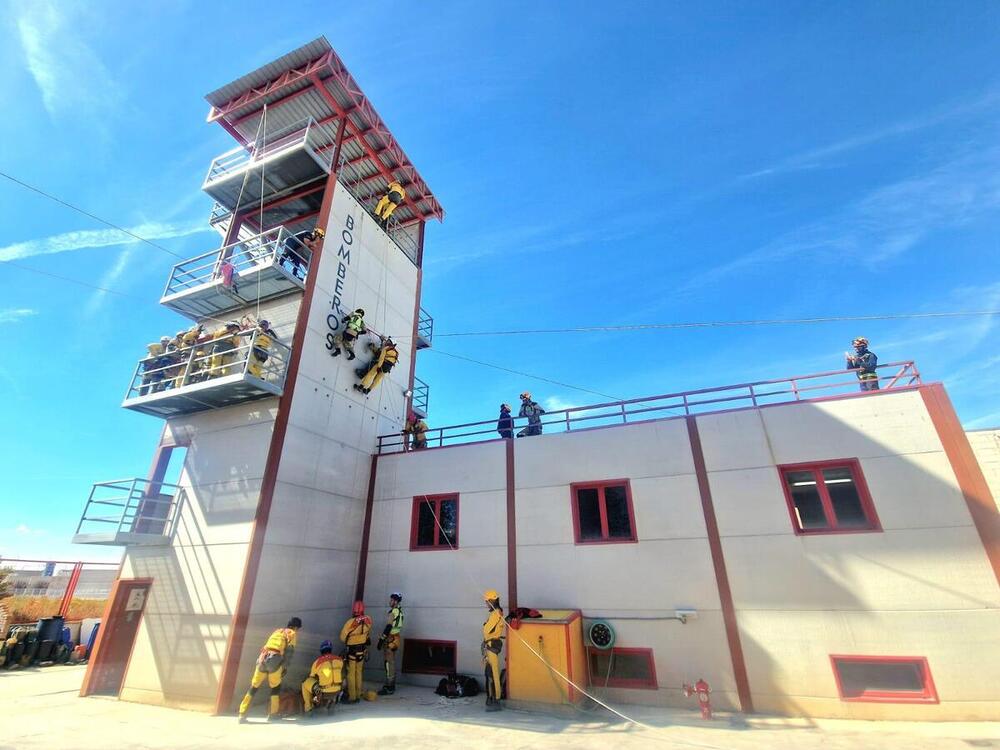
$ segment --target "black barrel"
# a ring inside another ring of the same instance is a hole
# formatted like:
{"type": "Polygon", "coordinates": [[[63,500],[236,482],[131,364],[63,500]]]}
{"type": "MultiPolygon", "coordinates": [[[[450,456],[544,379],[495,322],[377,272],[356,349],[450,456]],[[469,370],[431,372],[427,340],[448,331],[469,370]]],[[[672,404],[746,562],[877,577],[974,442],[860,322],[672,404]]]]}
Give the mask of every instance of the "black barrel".
{"type": "Polygon", "coordinates": [[[64,623],[64,618],[58,616],[41,618],[37,624],[37,636],[39,641],[44,641],[46,640],[59,641],[64,623]]]}

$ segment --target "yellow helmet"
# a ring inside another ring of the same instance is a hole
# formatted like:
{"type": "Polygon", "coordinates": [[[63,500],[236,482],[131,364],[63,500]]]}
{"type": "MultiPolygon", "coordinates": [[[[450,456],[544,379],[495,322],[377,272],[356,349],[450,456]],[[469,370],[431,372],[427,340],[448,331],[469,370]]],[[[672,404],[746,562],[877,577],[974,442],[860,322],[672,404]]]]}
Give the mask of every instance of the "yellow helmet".
{"type": "Polygon", "coordinates": [[[372,702],[377,700],[377,693],[373,690],[368,690],[363,693],[363,698],[367,701],[372,701],[372,702]]]}
{"type": "Polygon", "coordinates": [[[313,234],[318,237],[321,238],[325,237],[325,231],[323,228],[317,227],[313,229],[313,234]]]}
{"type": "Polygon", "coordinates": [[[858,346],[863,346],[868,347],[869,343],[868,339],[864,337],[857,337],[852,341],[852,345],[857,347],[858,346]]]}
{"type": "Polygon", "coordinates": [[[494,600],[499,599],[499,593],[495,590],[491,589],[485,591],[483,597],[484,595],[484,601],[488,602],[494,600]]]}

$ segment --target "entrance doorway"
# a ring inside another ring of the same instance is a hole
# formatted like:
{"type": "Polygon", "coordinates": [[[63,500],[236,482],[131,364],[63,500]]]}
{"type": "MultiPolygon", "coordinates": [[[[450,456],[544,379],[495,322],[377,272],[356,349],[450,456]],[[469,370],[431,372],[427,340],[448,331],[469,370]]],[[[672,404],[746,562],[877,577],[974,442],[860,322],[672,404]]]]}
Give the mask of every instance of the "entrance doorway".
{"type": "Polygon", "coordinates": [[[89,661],[80,695],[118,695],[122,686],[138,629],[152,583],[150,578],[120,579],[115,582],[100,627],[92,656],[89,661]]]}

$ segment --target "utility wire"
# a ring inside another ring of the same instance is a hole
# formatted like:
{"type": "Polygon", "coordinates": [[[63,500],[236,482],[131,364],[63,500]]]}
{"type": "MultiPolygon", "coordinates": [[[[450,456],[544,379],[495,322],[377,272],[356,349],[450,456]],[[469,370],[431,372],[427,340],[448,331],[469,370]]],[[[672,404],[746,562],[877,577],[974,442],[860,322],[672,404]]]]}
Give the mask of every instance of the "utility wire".
{"type": "Polygon", "coordinates": [[[141,297],[114,289],[104,287],[79,280],[45,271],[35,268],[23,265],[14,261],[4,261],[1,265],[8,266],[12,266],[27,271],[96,290],[138,300],[148,301],[146,297],[141,297]]]}
{"type": "Polygon", "coordinates": [[[453,337],[525,335],[564,333],[608,332],[723,327],[741,327],[771,325],[813,324],[817,323],[939,318],[970,317],[1000,315],[1000,310],[982,310],[980,311],[956,311],[917,313],[907,313],[855,316],[839,316],[780,319],[757,319],[722,321],[706,321],[585,327],[537,329],[433,333],[434,338],[453,337]]]}
{"type": "Polygon", "coordinates": [[[2,171],[0,171],[0,176],[10,181],[92,219],[162,251],[176,258],[184,259],[182,255],[176,253],[152,241],[138,235],[131,231],[102,218],[90,212],[2,171]]]}

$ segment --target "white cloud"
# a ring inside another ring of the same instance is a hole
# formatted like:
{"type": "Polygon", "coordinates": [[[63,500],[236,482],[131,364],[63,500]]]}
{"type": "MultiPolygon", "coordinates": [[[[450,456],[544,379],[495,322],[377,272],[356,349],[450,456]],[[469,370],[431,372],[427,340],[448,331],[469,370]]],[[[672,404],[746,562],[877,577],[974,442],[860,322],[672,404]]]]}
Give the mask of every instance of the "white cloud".
{"type": "Polygon", "coordinates": [[[82,38],[81,23],[75,16],[89,10],[83,6],[49,0],[32,0],[20,5],[17,10],[16,23],[27,68],[39,89],[44,106],[52,117],[91,118],[95,120],[106,115],[109,107],[117,105],[123,98],[115,79],[101,60],[82,38]]]}
{"type": "MultiPolygon", "coordinates": [[[[119,280],[123,275],[136,250],[136,244],[129,244],[119,254],[115,262],[102,277],[98,285],[105,288],[114,288],[119,280]]],[[[96,290],[91,296],[84,308],[85,317],[91,317],[98,311],[107,297],[107,292],[103,290],[96,290]]]]}
{"type": "MultiPolygon", "coordinates": [[[[120,231],[112,229],[74,231],[0,247],[0,262],[28,258],[35,256],[67,252],[90,248],[111,247],[139,242],[132,237],[120,231]]],[[[205,224],[175,225],[161,222],[150,222],[127,228],[131,233],[152,241],[182,237],[213,230],[205,224]]]]}
{"type": "Polygon", "coordinates": [[[32,528],[27,525],[22,523],[17,526],[14,531],[19,536],[40,536],[48,534],[47,530],[32,528]]]}
{"type": "Polygon", "coordinates": [[[6,309],[0,309],[0,324],[13,323],[19,322],[29,317],[36,315],[38,311],[27,308],[8,308],[6,309]]]}
{"type": "Polygon", "coordinates": [[[566,401],[557,396],[553,396],[544,399],[543,406],[547,412],[559,411],[576,407],[576,406],[580,405],[574,402],[566,401]]]}

